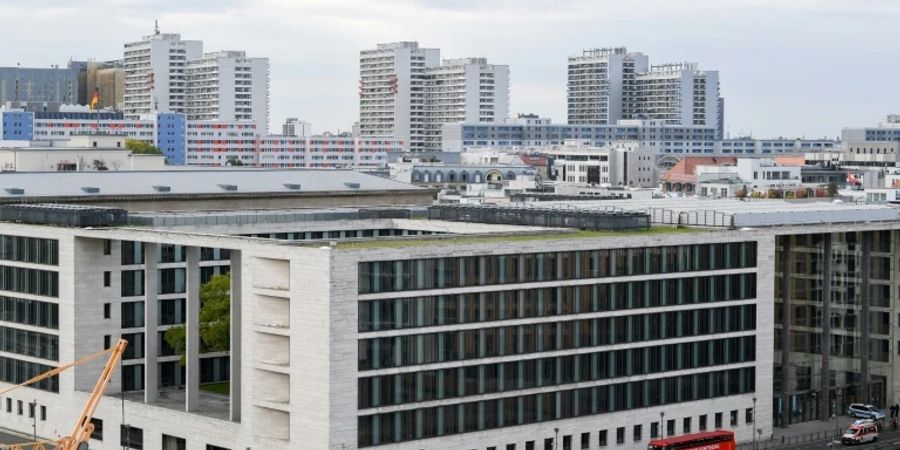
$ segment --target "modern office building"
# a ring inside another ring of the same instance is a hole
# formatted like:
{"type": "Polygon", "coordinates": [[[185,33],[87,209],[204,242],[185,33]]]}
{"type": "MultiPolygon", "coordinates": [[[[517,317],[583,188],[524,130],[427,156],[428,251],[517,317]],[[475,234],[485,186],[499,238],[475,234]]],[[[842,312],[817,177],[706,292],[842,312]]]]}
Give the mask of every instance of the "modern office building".
{"type": "Polygon", "coordinates": [[[426,126],[425,147],[430,150],[441,150],[442,127],[444,123],[471,122],[489,123],[505,121],[509,114],[509,66],[489,64],[485,58],[445,59],[440,66],[427,69],[425,76],[425,89],[426,97],[425,114],[426,126]]]}
{"type": "Polygon", "coordinates": [[[52,102],[64,104],[74,104],[78,102],[79,91],[78,70],[73,68],[61,68],[57,65],[49,68],[0,67],[0,104],[8,102],[52,102]]]}
{"type": "Polygon", "coordinates": [[[637,93],[637,98],[634,118],[660,120],[669,125],[687,125],[711,127],[717,127],[717,137],[721,138],[724,132],[721,128],[720,111],[719,77],[717,71],[700,71],[696,63],[652,65],[649,71],[637,74],[635,78],[637,93]]]}
{"type": "Polygon", "coordinates": [[[365,50],[360,53],[360,111],[359,132],[361,136],[394,136],[404,142],[404,150],[421,151],[442,149],[442,126],[447,123],[464,122],[499,122],[507,118],[509,106],[509,66],[489,64],[485,58],[465,58],[440,61],[440,49],[421,48],[416,41],[378,44],[375,50],[365,50]]]}
{"type": "Polygon", "coordinates": [[[403,141],[405,150],[425,150],[425,121],[426,99],[425,77],[426,69],[439,65],[440,51],[434,48],[420,48],[417,42],[397,42],[377,45],[376,49],[360,51],[360,80],[359,84],[360,106],[360,135],[365,137],[374,136],[393,136],[403,141]]]}
{"type": "Polygon", "coordinates": [[[223,51],[221,52],[205,53],[202,57],[187,61],[184,72],[185,86],[186,90],[184,111],[188,120],[254,121],[261,130],[268,130],[269,114],[269,62],[267,58],[250,58],[242,51],[223,51]]]}
{"type": "Polygon", "coordinates": [[[657,183],[656,153],[634,141],[618,141],[603,147],[593,147],[584,142],[568,142],[564,145],[529,149],[530,152],[536,152],[547,157],[548,180],[575,187],[597,186],[604,187],[655,187],[657,183]]]}
{"type": "Polygon", "coordinates": [[[127,119],[137,119],[141,115],[156,112],[185,112],[186,85],[185,72],[188,61],[201,58],[203,49],[203,41],[189,40],[182,40],[180,34],[170,33],[160,33],[157,28],[154,34],[145,36],[139,41],[125,43],[123,60],[125,77],[124,110],[127,119]]]}
{"type": "Polygon", "coordinates": [[[838,141],[827,139],[763,139],[745,138],[717,139],[718,130],[715,126],[669,125],[657,120],[621,120],[612,125],[577,125],[553,123],[548,119],[525,116],[500,123],[459,123],[445,124],[442,128],[442,146],[444,151],[458,152],[473,148],[488,147],[499,149],[525,149],[533,147],[560,146],[568,140],[588,141],[591,146],[601,147],[620,140],[640,142],[641,146],[653,149],[659,156],[688,154],[759,155],[812,152],[837,149],[840,145],[838,141]]]}
{"type": "Polygon", "coordinates": [[[583,51],[582,55],[568,57],[568,81],[567,88],[568,110],[568,123],[572,125],[609,125],[623,119],[632,119],[637,111],[638,96],[636,74],[648,71],[649,57],[641,53],[628,52],[626,48],[598,48],[583,51]]]}
{"type": "Polygon", "coordinates": [[[98,109],[111,109],[117,111],[122,111],[124,104],[124,97],[125,75],[122,60],[113,61],[71,61],[68,67],[78,69],[79,88],[77,104],[82,105],[90,105],[95,91],[99,94],[98,109]]]}
{"type": "Polygon", "coordinates": [[[841,140],[848,142],[859,142],[900,141],[900,115],[895,114],[891,114],[886,117],[885,121],[874,127],[852,128],[843,128],[841,135],[841,140]]]}

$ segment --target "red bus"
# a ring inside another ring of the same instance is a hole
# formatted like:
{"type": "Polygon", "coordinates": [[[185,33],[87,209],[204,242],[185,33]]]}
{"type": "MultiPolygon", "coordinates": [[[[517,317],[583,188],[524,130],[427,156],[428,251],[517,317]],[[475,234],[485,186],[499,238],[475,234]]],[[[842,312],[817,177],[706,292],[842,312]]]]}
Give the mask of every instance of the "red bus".
{"type": "Polygon", "coordinates": [[[651,440],[649,444],[649,450],[735,450],[735,445],[734,432],[725,430],[716,430],[716,431],[696,433],[674,437],[651,440]]]}

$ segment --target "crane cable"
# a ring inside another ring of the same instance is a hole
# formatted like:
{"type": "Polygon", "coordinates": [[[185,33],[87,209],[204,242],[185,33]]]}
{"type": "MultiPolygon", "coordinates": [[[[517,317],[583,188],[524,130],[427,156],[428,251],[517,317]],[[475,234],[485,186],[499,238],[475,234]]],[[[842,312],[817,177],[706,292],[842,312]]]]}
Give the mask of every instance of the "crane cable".
{"type": "Polygon", "coordinates": [[[101,351],[84,356],[72,362],[50,370],[35,376],[23,382],[0,391],[0,396],[4,395],[9,392],[38,382],[57,375],[70,368],[96,359],[104,355],[113,351],[115,347],[112,347],[101,351]]]}

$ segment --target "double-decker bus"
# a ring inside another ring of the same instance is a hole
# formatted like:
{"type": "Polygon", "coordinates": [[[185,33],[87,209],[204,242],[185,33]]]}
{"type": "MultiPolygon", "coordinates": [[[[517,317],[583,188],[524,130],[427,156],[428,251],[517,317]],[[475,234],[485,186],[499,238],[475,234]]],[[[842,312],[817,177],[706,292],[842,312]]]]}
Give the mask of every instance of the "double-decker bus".
{"type": "Polygon", "coordinates": [[[649,450],[735,450],[735,445],[734,432],[725,430],[716,430],[716,431],[696,433],[674,437],[651,440],[649,444],[649,450]]]}

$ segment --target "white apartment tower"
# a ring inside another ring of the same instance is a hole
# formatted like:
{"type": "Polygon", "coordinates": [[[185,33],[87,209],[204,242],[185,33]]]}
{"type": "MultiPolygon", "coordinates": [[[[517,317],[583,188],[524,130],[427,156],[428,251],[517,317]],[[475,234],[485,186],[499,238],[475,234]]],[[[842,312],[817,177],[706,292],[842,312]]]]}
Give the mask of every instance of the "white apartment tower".
{"type": "Polygon", "coordinates": [[[720,118],[719,80],[718,71],[703,71],[698,69],[697,63],[686,63],[667,64],[651,66],[650,71],[636,74],[637,96],[637,109],[634,118],[660,120],[668,125],[718,127],[720,118]]]}
{"type": "Polygon", "coordinates": [[[426,101],[426,148],[430,150],[441,150],[441,132],[443,124],[462,122],[502,122],[509,114],[509,66],[489,64],[485,58],[445,59],[440,66],[428,68],[425,75],[426,101]]]}
{"type": "Polygon", "coordinates": [[[268,130],[269,114],[269,58],[250,58],[242,51],[222,51],[205,54],[200,58],[189,60],[185,69],[186,91],[184,112],[189,120],[254,121],[261,130],[268,130]]]}
{"type": "Polygon", "coordinates": [[[137,119],[140,115],[158,111],[163,112],[184,112],[186,87],[185,82],[185,68],[188,61],[199,58],[202,54],[203,41],[182,40],[180,34],[159,33],[158,28],[155,33],[144,37],[139,41],[124,44],[124,67],[125,77],[124,112],[127,119],[137,119]]]}
{"type": "Polygon", "coordinates": [[[377,45],[376,49],[360,51],[360,136],[393,136],[403,140],[403,150],[425,150],[425,74],[427,68],[437,66],[440,59],[440,49],[418,47],[418,42],[396,42],[377,45]]]}
{"type": "Polygon", "coordinates": [[[312,135],[311,123],[300,120],[297,118],[287,118],[282,126],[282,135],[296,137],[306,137],[312,135]]]}
{"type": "Polygon", "coordinates": [[[568,123],[574,125],[598,125],[615,124],[619,119],[631,119],[636,109],[636,73],[646,72],[648,65],[648,57],[641,53],[629,53],[626,48],[603,48],[584,50],[582,55],[569,57],[568,62],[568,123]]]}

